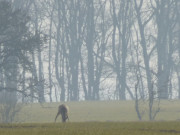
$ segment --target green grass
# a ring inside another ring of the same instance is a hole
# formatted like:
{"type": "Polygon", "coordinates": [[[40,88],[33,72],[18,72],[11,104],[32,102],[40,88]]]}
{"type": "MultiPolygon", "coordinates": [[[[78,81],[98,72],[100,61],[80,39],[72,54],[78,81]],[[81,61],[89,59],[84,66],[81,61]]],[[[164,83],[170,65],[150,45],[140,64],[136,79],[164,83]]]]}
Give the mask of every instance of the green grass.
{"type": "Polygon", "coordinates": [[[76,123],[78,122],[74,122],[72,123],[68,123],[64,124],[60,123],[52,124],[53,123],[43,124],[20,124],[0,125],[0,135],[175,135],[180,134],[180,122],[121,122],[82,122],[76,123]]]}
{"type": "MultiPolygon", "coordinates": [[[[70,122],[96,122],[94,121],[101,122],[123,122],[134,121],[138,121],[137,115],[135,111],[134,102],[135,101],[109,101],[89,102],[85,101],[87,102],[70,102],[64,103],[68,105],[70,109],[69,114],[70,122]]],[[[24,106],[21,111],[17,116],[15,120],[15,122],[20,123],[49,123],[54,122],[55,114],[56,116],[58,106],[63,103],[46,103],[41,105],[39,104],[30,104],[24,105],[24,106]]],[[[173,121],[180,120],[180,101],[161,101],[160,106],[160,111],[157,115],[155,120],[160,121],[173,121]]],[[[145,121],[149,120],[148,115],[148,104],[141,103],[140,108],[141,111],[144,110],[143,121],[145,121]]],[[[60,122],[62,118],[58,117],[57,121],[60,122]]]]}

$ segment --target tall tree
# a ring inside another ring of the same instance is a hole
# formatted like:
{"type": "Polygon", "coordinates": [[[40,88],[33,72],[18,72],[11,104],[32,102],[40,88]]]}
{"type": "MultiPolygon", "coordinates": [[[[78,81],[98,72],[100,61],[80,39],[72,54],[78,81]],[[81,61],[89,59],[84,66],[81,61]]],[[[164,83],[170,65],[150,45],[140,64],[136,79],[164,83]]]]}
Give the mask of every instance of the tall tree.
{"type": "MultiPolygon", "coordinates": [[[[0,101],[1,105],[3,105],[1,112],[2,118],[1,116],[3,122],[12,122],[17,111],[16,104],[19,98],[19,97],[16,96],[20,93],[23,94],[27,96],[30,96],[29,90],[31,86],[31,84],[26,83],[25,88],[23,83],[25,78],[21,76],[23,75],[22,69],[26,70],[26,72],[30,72],[31,70],[31,63],[29,57],[26,56],[24,52],[28,54],[32,53],[37,47],[36,46],[36,42],[40,40],[35,37],[35,35],[29,30],[28,25],[29,21],[30,23],[30,18],[28,17],[26,13],[18,9],[16,10],[13,9],[11,3],[9,3],[5,1],[1,1],[0,4],[0,46],[1,50],[0,55],[1,59],[0,64],[1,74],[3,78],[2,78],[0,86],[0,97],[1,95],[0,101]]],[[[29,80],[28,76],[26,79],[29,80]]]]}
{"type": "MultiPolygon", "coordinates": [[[[36,66],[35,61],[34,62],[34,68],[35,68],[34,71],[37,72],[37,73],[34,74],[36,79],[38,80],[38,86],[36,87],[38,92],[38,102],[45,102],[45,91],[44,87],[45,83],[44,78],[43,66],[42,57],[41,42],[37,42],[38,52],[37,58],[38,60],[38,72],[37,71],[35,67],[36,66]]],[[[35,37],[36,35],[37,39],[40,39],[40,26],[39,24],[41,20],[42,22],[42,18],[40,19],[41,14],[37,12],[39,11],[39,9],[37,4],[38,4],[35,0],[33,1],[34,13],[35,13],[34,16],[34,25],[35,37]]],[[[33,57],[35,57],[34,55],[33,57]]]]}
{"type": "Polygon", "coordinates": [[[94,44],[94,35],[95,31],[94,20],[94,1],[92,0],[93,1],[86,0],[87,12],[87,21],[86,19],[87,27],[87,32],[86,43],[87,49],[88,61],[87,65],[88,71],[88,96],[89,100],[92,100],[93,99],[93,95],[94,79],[94,58],[93,54],[94,44]]]}
{"type": "MultiPolygon", "coordinates": [[[[126,86],[127,88],[126,79],[126,74],[127,76],[126,67],[127,50],[130,38],[132,23],[133,22],[132,17],[132,2],[128,0],[127,1],[123,0],[118,1],[118,6],[115,5],[115,1],[113,0],[111,2],[112,7],[111,7],[113,27],[112,44],[112,54],[115,67],[115,71],[117,75],[116,90],[118,92],[118,96],[120,100],[125,100],[126,98],[126,86]]],[[[133,94],[129,91],[130,93],[131,96],[133,94]]]]}
{"type": "Polygon", "coordinates": [[[143,59],[145,67],[147,86],[148,91],[149,107],[149,119],[152,120],[153,118],[153,106],[154,96],[153,83],[151,71],[150,66],[150,58],[148,54],[147,46],[147,42],[146,38],[145,29],[147,25],[151,20],[154,14],[152,12],[145,21],[142,16],[142,7],[144,3],[144,0],[140,0],[139,5],[136,0],[134,0],[134,6],[136,14],[137,20],[140,36],[140,41],[143,52],[143,59]]]}
{"type": "Polygon", "coordinates": [[[174,3],[173,0],[169,1],[165,0],[159,0],[157,1],[156,2],[156,6],[155,11],[157,27],[157,42],[156,42],[158,58],[158,71],[157,75],[158,81],[158,97],[162,99],[168,99],[169,96],[168,87],[170,77],[170,73],[172,62],[172,61],[171,57],[173,52],[172,35],[172,30],[173,22],[169,20],[173,20],[174,13],[171,12],[171,9],[175,7],[173,7],[174,3]]]}

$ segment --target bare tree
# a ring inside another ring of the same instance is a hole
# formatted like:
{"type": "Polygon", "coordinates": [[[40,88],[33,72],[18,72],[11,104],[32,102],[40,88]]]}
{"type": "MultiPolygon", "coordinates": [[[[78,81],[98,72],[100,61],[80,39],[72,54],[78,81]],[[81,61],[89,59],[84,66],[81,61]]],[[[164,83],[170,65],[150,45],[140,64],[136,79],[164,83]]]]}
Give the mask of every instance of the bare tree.
{"type": "MultiPolygon", "coordinates": [[[[115,7],[115,1],[113,0],[111,2],[111,7],[113,27],[112,44],[112,53],[113,59],[115,66],[115,71],[117,75],[117,86],[116,90],[119,94],[119,99],[121,100],[125,100],[126,98],[126,87],[127,89],[126,78],[127,74],[126,67],[127,69],[126,65],[127,51],[129,43],[131,33],[131,29],[133,22],[132,18],[133,14],[132,9],[132,2],[128,0],[129,1],[122,0],[118,1],[119,9],[116,5],[115,7]]],[[[129,94],[132,95],[132,93],[129,94]]]]}

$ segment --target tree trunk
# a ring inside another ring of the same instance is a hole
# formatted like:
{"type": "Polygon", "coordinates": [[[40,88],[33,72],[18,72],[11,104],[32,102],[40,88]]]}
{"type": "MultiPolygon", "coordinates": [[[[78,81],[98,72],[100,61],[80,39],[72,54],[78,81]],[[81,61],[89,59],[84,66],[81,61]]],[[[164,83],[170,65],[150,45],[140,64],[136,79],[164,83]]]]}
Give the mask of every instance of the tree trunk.
{"type": "MultiPolygon", "coordinates": [[[[41,102],[45,102],[45,98],[44,95],[45,97],[44,93],[45,95],[44,90],[44,76],[43,67],[41,52],[42,54],[41,50],[40,45],[41,47],[40,42],[40,40],[37,44],[39,45],[37,45],[38,49],[37,47],[38,53],[38,73],[39,77],[37,89],[38,89],[38,102],[43,103],[41,102]]],[[[39,29],[38,22],[39,22],[38,11],[37,7],[38,8],[35,1],[34,1],[33,5],[34,3],[35,15],[35,19],[34,23],[35,27],[35,37],[36,35],[37,39],[40,39],[40,33],[38,33],[39,29]]]]}
{"type": "MultiPolygon", "coordinates": [[[[149,119],[152,120],[153,118],[152,114],[152,110],[154,98],[154,94],[152,86],[153,86],[152,82],[151,71],[150,73],[149,59],[147,51],[147,46],[145,36],[144,26],[145,27],[142,22],[141,17],[140,9],[137,4],[136,0],[134,0],[136,13],[137,13],[137,17],[138,23],[141,39],[141,45],[143,52],[143,58],[145,66],[146,75],[147,79],[148,92],[149,100],[149,119]]],[[[140,1],[143,2],[143,0],[140,1]]]]}
{"type": "Polygon", "coordinates": [[[52,99],[52,86],[53,88],[52,81],[52,70],[51,66],[52,60],[52,33],[51,35],[52,31],[52,25],[53,21],[52,18],[53,20],[54,7],[54,5],[50,15],[50,24],[49,28],[50,26],[49,31],[49,35],[50,39],[49,40],[49,54],[48,58],[49,58],[48,64],[49,78],[49,88],[50,86],[49,90],[50,88],[49,92],[49,96],[50,102],[54,101],[52,99]]]}
{"type": "Polygon", "coordinates": [[[88,70],[88,96],[89,100],[92,100],[96,98],[94,96],[93,98],[94,92],[94,88],[93,90],[94,86],[94,58],[93,54],[94,44],[94,31],[95,33],[94,26],[94,2],[92,1],[87,1],[87,22],[86,20],[87,24],[87,37],[86,42],[88,57],[88,64],[87,62],[88,70]]]}

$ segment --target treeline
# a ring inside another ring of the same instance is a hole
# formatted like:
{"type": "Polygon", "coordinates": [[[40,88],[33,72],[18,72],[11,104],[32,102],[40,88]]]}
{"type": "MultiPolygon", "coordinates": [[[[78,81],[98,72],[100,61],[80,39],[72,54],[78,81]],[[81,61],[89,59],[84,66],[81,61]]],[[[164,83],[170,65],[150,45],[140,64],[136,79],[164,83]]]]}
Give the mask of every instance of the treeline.
{"type": "Polygon", "coordinates": [[[180,1],[176,0],[14,0],[6,0],[6,2],[0,1],[0,102],[28,102],[43,102],[66,101],[93,100],[106,100],[147,99],[151,101],[155,99],[180,99],[180,1]]]}

